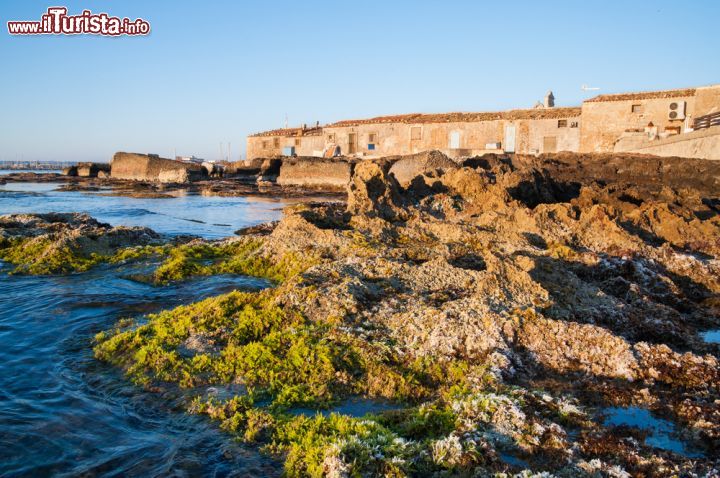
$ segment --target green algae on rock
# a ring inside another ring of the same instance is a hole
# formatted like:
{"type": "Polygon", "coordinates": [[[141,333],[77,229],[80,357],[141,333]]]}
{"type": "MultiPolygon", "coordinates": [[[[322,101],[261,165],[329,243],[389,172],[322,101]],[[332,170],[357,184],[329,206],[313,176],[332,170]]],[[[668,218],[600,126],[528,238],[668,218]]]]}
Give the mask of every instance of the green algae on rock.
{"type": "Polygon", "coordinates": [[[720,222],[710,202],[680,191],[630,188],[626,185],[557,183],[543,171],[514,169],[504,162],[421,174],[403,189],[388,172],[391,162],[358,162],[347,207],[317,203],[289,209],[271,233],[210,245],[186,245],[170,254],[163,276],[175,280],[190,275],[232,271],[274,278],[278,287],[253,294],[236,292],[158,314],[97,336],[96,357],[120,365],[139,383],[173,383],[200,393],[189,409],[219,420],[222,427],[242,440],[257,442],[283,459],[289,476],[671,476],[713,475],[720,434],[717,349],[701,341],[697,332],[718,324],[714,306],[720,296],[719,242],[694,240],[703,235],[720,238],[720,222]],[[650,408],[682,426],[683,438],[707,451],[705,457],[689,457],[653,447],[638,430],[603,425],[595,409],[620,400],[650,408]],[[359,418],[336,413],[310,417],[292,414],[293,406],[327,408],[350,397],[383,398],[402,408],[359,418]],[[244,385],[244,392],[228,399],[202,397],[202,388],[226,384],[244,385]],[[644,198],[643,204],[628,206],[626,194],[644,198]],[[662,216],[677,227],[661,227],[652,218],[662,216]]]}
{"type": "Polygon", "coordinates": [[[85,271],[101,262],[111,262],[130,255],[128,249],[160,243],[162,238],[149,229],[137,227],[114,227],[99,222],[85,214],[68,213],[64,214],[51,213],[47,214],[23,214],[0,216],[0,259],[15,265],[14,274],[61,274],[85,271]]]}

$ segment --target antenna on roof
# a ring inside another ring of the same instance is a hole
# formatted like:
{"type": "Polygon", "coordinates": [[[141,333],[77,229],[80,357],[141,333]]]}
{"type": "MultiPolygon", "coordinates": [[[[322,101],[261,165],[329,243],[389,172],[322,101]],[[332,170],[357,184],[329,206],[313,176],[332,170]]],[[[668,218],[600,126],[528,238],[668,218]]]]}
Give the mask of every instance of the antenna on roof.
{"type": "Polygon", "coordinates": [[[581,87],[581,90],[584,91],[597,91],[601,89],[598,87],[590,87],[585,84],[584,83],[581,87]]]}
{"type": "Polygon", "coordinates": [[[284,128],[287,129],[288,127],[288,116],[286,113],[285,118],[284,128]]]}

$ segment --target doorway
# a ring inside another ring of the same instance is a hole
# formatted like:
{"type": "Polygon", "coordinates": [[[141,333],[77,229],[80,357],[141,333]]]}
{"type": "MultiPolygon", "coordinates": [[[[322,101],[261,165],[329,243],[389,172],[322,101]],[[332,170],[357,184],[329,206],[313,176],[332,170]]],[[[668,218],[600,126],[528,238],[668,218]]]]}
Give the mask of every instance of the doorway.
{"type": "Polygon", "coordinates": [[[506,124],[504,131],[504,152],[514,153],[515,151],[515,124],[506,124]]]}
{"type": "Polygon", "coordinates": [[[452,131],[451,133],[450,131],[449,142],[449,148],[452,149],[459,149],[460,147],[460,132],[458,131],[452,131]]]}
{"type": "Polygon", "coordinates": [[[357,151],[357,134],[355,133],[349,133],[348,136],[348,154],[355,154],[357,151]]]}
{"type": "Polygon", "coordinates": [[[552,153],[556,152],[557,148],[557,136],[544,136],[543,139],[543,153],[552,153]]]}

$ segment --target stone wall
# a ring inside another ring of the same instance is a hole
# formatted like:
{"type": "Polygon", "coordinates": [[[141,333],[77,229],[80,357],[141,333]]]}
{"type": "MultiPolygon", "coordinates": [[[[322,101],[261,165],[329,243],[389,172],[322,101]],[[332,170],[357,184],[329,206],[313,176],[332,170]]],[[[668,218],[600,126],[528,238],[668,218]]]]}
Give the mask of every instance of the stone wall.
{"type": "Polygon", "coordinates": [[[116,179],[169,183],[186,182],[205,178],[205,170],[198,164],[181,162],[149,155],[132,153],[118,152],[114,156],[111,162],[111,178],[116,179]]]}
{"type": "Polygon", "coordinates": [[[701,116],[720,111],[720,86],[711,86],[707,87],[701,87],[696,89],[695,104],[694,108],[695,110],[695,117],[701,116]]]}
{"type": "Polygon", "coordinates": [[[322,134],[314,134],[298,136],[294,135],[277,134],[276,135],[248,136],[247,141],[246,157],[249,159],[262,158],[267,158],[277,156],[281,156],[285,147],[295,147],[296,156],[314,156],[321,157],[325,146],[322,134]]]}
{"type": "Polygon", "coordinates": [[[337,159],[326,159],[302,157],[303,158],[289,158],[283,159],[277,183],[282,186],[293,186],[323,189],[344,190],[349,183],[354,165],[349,161],[337,159]]]}
{"type": "Polygon", "coordinates": [[[672,156],[690,158],[696,158],[714,160],[720,160],[720,126],[718,126],[683,134],[671,136],[667,138],[650,141],[646,140],[642,141],[619,141],[616,145],[615,150],[625,152],[633,152],[663,156],[672,156]]]}
{"type": "Polygon", "coordinates": [[[110,173],[110,165],[106,163],[93,163],[87,162],[85,163],[78,163],[75,170],[76,174],[75,175],[79,177],[97,177],[100,172],[110,173]]]}
{"type": "Polygon", "coordinates": [[[376,124],[363,124],[352,126],[328,127],[324,128],[325,143],[338,145],[345,156],[351,154],[350,143],[351,134],[354,134],[355,149],[358,154],[368,158],[419,153],[424,151],[439,150],[451,157],[470,156],[494,151],[485,146],[494,143],[500,143],[499,153],[505,146],[505,125],[514,125],[516,134],[515,151],[519,153],[537,153],[563,151],[575,151],[579,150],[580,134],[580,117],[567,118],[502,120],[463,122],[408,124],[402,123],[376,124]],[[556,148],[551,151],[546,151],[546,137],[552,138],[556,148]],[[376,138],[374,150],[369,148],[371,134],[376,138]],[[452,145],[451,138],[454,134],[458,142],[452,145]],[[559,120],[565,120],[563,127],[559,120]]]}
{"type": "Polygon", "coordinates": [[[680,127],[683,131],[686,124],[685,120],[668,120],[669,103],[680,101],[686,101],[686,116],[694,116],[695,96],[683,96],[681,97],[641,99],[633,99],[613,101],[584,102],[582,106],[582,124],[580,144],[580,152],[613,152],[617,140],[628,130],[643,130],[652,122],[659,132],[663,132],[669,127],[680,127]],[[633,105],[640,105],[642,112],[633,112],[633,105]]]}

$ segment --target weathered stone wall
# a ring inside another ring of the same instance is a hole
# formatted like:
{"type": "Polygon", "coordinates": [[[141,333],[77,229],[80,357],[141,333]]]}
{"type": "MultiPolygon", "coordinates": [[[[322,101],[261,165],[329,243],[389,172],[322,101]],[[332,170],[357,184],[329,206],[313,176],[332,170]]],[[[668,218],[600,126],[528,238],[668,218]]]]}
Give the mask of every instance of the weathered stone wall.
{"type": "Polygon", "coordinates": [[[695,117],[717,112],[720,111],[720,86],[717,85],[713,86],[696,88],[695,105],[695,117]]]}
{"type": "Polygon", "coordinates": [[[363,124],[355,126],[324,127],[325,142],[340,146],[342,154],[350,154],[350,135],[355,134],[356,152],[366,157],[413,154],[425,151],[439,150],[451,157],[458,157],[479,154],[489,151],[486,146],[491,143],[500,143],[503,149],[505,125],[515,124],[516,136],[515,151],[519,153],[536,153],[562,151],[575,151],[579,150],[580,134],[580,117],[575,117],[564,118],[566,126],[560,126],[558,118],[546,119],[494,120],[489,121],[411,124],[398,123],[378,124],[363,124]],[[545,137],[554,137],[556,146],[555,151],[545,151],[545,137]],[[368,149],[370,134],[376,135],[375,150],[368,149]],[[451,137],[454,133],[458,139],[458,148],[452,148],[451,137]],[[419,128],[419,140],[418,132],[413,136],[412,128],[419,128]]]}
{"type": "Polygon", "coordinates": [[[322,134],[312,134],[314,135],[294,136],[275,135],[263,136],[248,136],[247,141],[246,157],[249,159],[274,157],[275,156],[281,156],[285,147],[295,146],[295,151],[297,156],[321,156],[325,145],[322,134]]]}
{"type": "Polygon", "coordinates": [[[186,182],[203,178],[205,174],[201,164],[187,163],[142,154],[119,152],[114,155],[111,164],[111,178],[116,179],[159,182],[186,182]]]}
{"type": "Polygon", "coordinates": [[[716,160],[720,160],[720,126],[710,128],[696,131],[680,135],[675,135],[664,139],[660,139],[652,141],[632,142],[628,141],[619,141],[616,145],[615,151],[635,152],[663,156],[670,156],[716,160]]]}
{"type": "Polygon", "coordinates": [[[110,172],[110,165],[106,163],[93,163],[87,162],[85,163],[78,163],[76,170],[76,175],[80,177],[97,177],[99,172],[110,172]]]}
{"type": "Polygon", "coordinates": [[[277,183],[282,186],[294,186],[323,189],[333,189],[344,190],[349,183],[352,173],[353,165],[350,161],[335,159],[336,160],[304,157],[302,158],[289,158],[283,159],[277,183]]]}
{"type": "Polygon", "coordinates": [[[658,128],[658,132],[663,132],[668,127],[684,127],[686,120],[668,120],[669,103],[680,101],[686,101],[686,116],[694,116],[695,96],[683,96],[681,97],[642,99],[633,99],[617,101],[584,102],[582,106],[582,123],[580,143],[580,152],[612,152],[616,142],[627,130],[643,130],[651,122],[658,128]],[[640,105],[643,110],[639,113],[633,113],[633,105],[640,105]]]}

